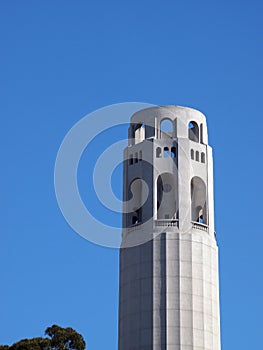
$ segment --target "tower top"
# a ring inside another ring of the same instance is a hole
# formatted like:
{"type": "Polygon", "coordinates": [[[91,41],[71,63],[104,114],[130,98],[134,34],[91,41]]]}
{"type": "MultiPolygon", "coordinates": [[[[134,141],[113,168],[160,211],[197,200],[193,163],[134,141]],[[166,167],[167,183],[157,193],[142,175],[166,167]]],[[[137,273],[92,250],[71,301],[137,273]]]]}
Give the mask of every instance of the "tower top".
{"type": "Polygon", "coordinates": [[[206,118],[204,114],[199,111],[192,108],[177,106],[155,106],[157,107],[152,107],[141,110],[132,115],[131,120],[131,126],[129,132],[129,147],[146,139],[153,138],[166,138],[168,137],[177,139],[180,138],[187,138],[193,141],[206,145],[208,144],[208,138],[206,118]],[[171,122],[171,131],[165,132],[162,127],[163,122],[167,120],[171,122]]]}

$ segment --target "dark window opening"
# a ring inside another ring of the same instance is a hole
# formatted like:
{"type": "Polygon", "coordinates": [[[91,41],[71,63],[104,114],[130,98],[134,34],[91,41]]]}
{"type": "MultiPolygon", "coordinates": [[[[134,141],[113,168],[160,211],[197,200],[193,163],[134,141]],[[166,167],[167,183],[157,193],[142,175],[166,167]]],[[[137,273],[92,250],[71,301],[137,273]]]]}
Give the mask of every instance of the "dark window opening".
{"type": "Polygon", "coordinates": [[[176,158],[176,147],[172,147],[171,150],[171,156],[172,158],[176,158]]]}
{"type": "Polygon", "coordinates": [[[138,163],[138,153],[136,151],[135,156],[135,163],[138,163]]]}
{"type": "Polygon", "coordinates": [[[161,157],[161,154],[162,152],[160,147],[157,147],[156,150],[156,157],[159,158],[161,157]]]}
{"type": "Polygon", "coordinates": [[[139,220],[137,216],[135,215],[133,215],[132,218],[132,225],[135,225],[139,223],[139,220]]]}
{"type": "Polygon", "coordinates": [[[200,223],[204,223],[203,216],[203,209],[200,209],[198,215],[198,220],[196,220],[200,223]]]}
{"type": "Polygon", "coordinates": [[[168,147],[164,147],[164,158],[168,158],[169,156],[169,148],[168,147]]]}
{"type": "Polygon", "coordinates": [[[188,133],[189,139],[195,142],[199,142],[199,128],[197,123],[193,121],[191,121],[188,125],[188,133]]]}
{"type": "Polygon", "coordinates": [[[199,223],[203,223],[203,216],[202,214],[199,218],[199,223]]]}
{"type": "Polygon", "coordinates": [[[139,209],[135,211],[132,215],[132,225],[136,225],[141,223],[141,210],[139,209]]]}

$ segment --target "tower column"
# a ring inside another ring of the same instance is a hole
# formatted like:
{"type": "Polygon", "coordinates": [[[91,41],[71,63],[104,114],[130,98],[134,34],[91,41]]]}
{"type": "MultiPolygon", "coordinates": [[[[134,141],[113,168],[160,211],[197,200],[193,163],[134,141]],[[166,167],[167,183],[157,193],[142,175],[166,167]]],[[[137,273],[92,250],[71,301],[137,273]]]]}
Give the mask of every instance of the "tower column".
{"type": "Polygon", "coordinates": [[[214,229],[213,163],[212,150],[208,143],[206,117],[200,112],[189,108],[174,106],[149,108],[135,113],[131,118],[131,125],[129,129],[129,144],[124,153],[123,200],[124,200],[122,245],[120,253],[119,335],[119,350],[220,350],[220,324],[218,270],[218,250],[214,229]]]}

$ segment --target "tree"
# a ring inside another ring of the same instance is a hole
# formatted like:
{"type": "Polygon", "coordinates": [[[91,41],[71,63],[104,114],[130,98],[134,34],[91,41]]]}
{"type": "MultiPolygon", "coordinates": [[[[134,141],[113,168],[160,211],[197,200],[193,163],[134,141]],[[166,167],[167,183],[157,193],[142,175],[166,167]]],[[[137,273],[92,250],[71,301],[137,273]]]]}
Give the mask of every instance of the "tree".
{"type": "Polygon", "coordinates": [[[85,350],[85,342],[82,336],[73,329],[71,328],[63,328],[57,325],[52,326],[47,328],[45,334],[50,338],[44,338],[40,337],[31,339],[23,339],[17,342],[10,346],[4,345],[0,345],[0,350],[85,350]]]}
{"type": "Polygon", "coordinates": [[[38,337],[39,338],[27,339],[23,339],[9,347],[9,350],[51,350],[51,348],[50,339],[38,337]]]}
{"type": "Polygon", "coordinates": [[[85,342],[82,336],[76,332],[76,331],[71,328],[62,328],[56,325],[51,326],[53,327],[48,327],[46,330],[45,334],[49,336],[51,339],[50,341],[52,350],[84,350],[85,348],[85,342]]]}

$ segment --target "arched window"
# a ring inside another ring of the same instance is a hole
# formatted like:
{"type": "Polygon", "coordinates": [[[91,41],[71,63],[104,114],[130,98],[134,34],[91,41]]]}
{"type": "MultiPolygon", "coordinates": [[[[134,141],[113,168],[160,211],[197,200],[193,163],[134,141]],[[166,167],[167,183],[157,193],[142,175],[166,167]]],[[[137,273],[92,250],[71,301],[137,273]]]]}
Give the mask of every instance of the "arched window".
{"type": "Polygon", "coordinates": [[[169,119],[164,119],[161,121],[160,128],[160,132],[161,138],[172,138],[173,136],[173,124],[171,120],[169,119]]]}
{"type": "Polygon", "coordinates": [[[196,151],[196,161],[199,161],[199,153],[200,152],[196,151]]]}
{"type": "Polygon", "coordinates": [[[142,192],[143,190],[142,183],[141,179],[137,178],[130,183],[129,189],[129,225],[136,225],[141,223],[142,221],[142,192]]]}
{"type": "Polygon", "coordinates": [[[164,147],[164,158],[168,158],[169,156],[169,148],[168,147],[164,147]]]}
{"type": "Polygon", "coordinates": [[[139,161],[142,161],[142,151],[140,149],[139,154],[139,161]]]}
{"type": "Polygon", "coordinates": [[[138,152],[136,152],[135,155],[135,163],[138,163],[138,152]]]}
{"type": "Polygon", "coordinates": [[[161,154],[162,152],[160,147],[157,147],[156,150],[156,157],[159,158],[161,157],[161,154]]]}
{"type": "Polygon", "coordinates": [[[132,165],[133,163],[133,156],[131,153],[129,160],[129,165],[132,165]]]}
{"type": "Polygon", "coordinates": [[[135,144],[142,142],[145,138],[145,125],[141,123],[140,123],[136,125],[134,131],[135,129],[135,144]]]}
{"type": "Polygon", "coordinates": [[[176,178],[173,174],[169,173],[164,173],[159,175],[157,181],[157,198],[156,202],[157,210],[157,219],[172,219],[177,218],[178,215],[177,210],[178,212],[177,205],[178,201],[177,194],[177,182],[176,178]]]}
{"type": "Polygon", "coordinates": [[[199,128],[197,123],[193,121],[191,121],[188,125],[188,135],[190,140],[197,142],[199,142],[199,128]]]}
{"type": "Polygon", "coordinates": [[[205,163],[205,154],[203,151],[201,154],[201,162],[204,163],[205,163]]]}
{"type": "Polygon", "coordinates": [[[191,149],[191,159],[194,160],[194,151],[195,150],[191,149]]]}
{"type": "Polygon", "coordinates": [[[207,212],[206,195],[207,197],[206,190],[206,186],[204,182],[201,178],[197,177],[193,177],[191,181],[191,211],[192,221],[197,222],[204,224],[207,224],[207,212]]]}
{"type": "Polygon", "coordinates": [[[171,150],[171,156],[172,158],[176,158],[176,147],[172,147],[171,150]]]}

